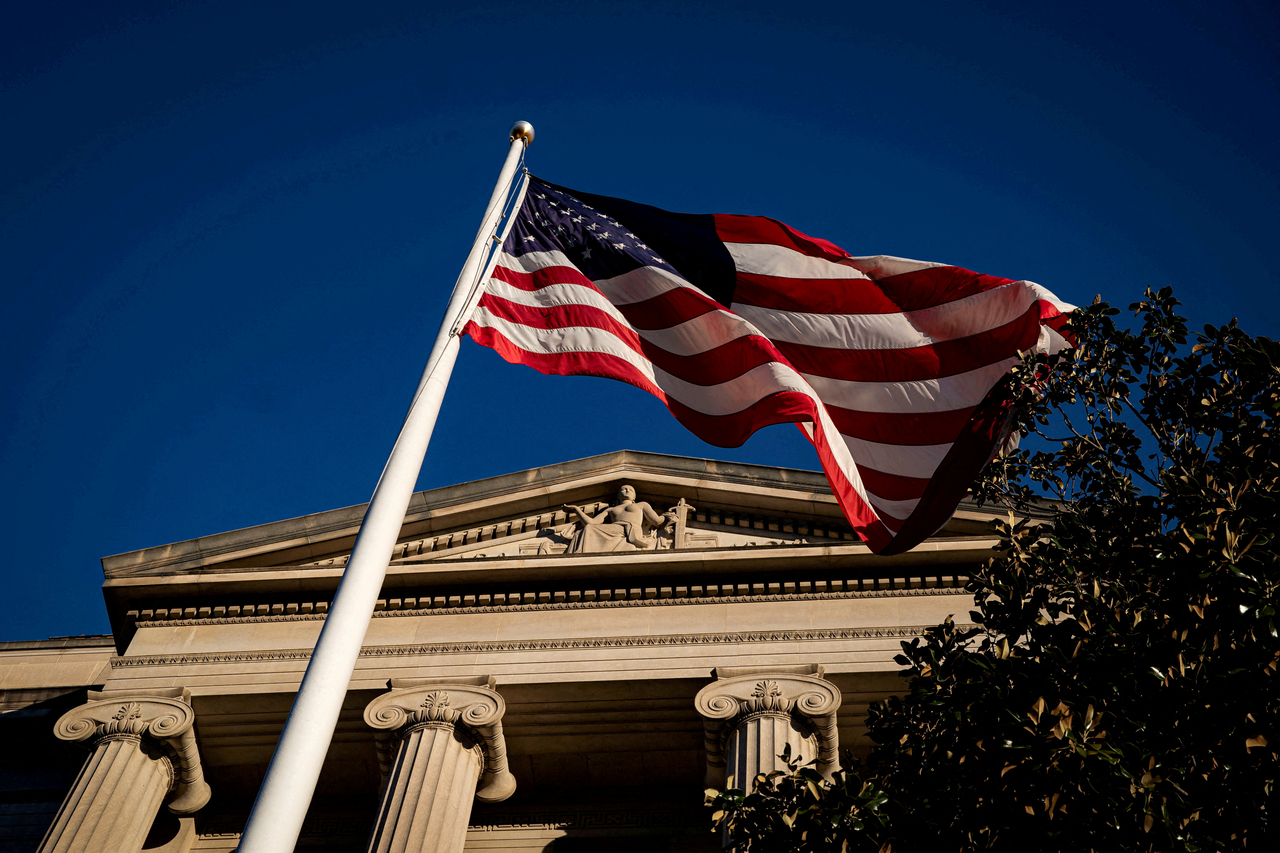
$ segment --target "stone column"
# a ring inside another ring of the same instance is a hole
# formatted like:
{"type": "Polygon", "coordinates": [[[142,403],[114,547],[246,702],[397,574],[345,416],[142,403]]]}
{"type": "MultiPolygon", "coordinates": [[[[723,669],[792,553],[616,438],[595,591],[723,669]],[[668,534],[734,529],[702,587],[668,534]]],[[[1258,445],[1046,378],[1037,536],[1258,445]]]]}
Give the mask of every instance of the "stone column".
{"type": "Polygon", "coordinates": [[[194,715],[186,689],[177,688],[151,691],[89,691],[89,702],[66,713],[55,725],[55,735],[62,740],[86,743],[93,750],[40,845],[40,853],[139,853],[163,801],[172,793],[168,808],[177,815],[190,815],[205,805],[211,793],[203,775],[193,729],[194,715]]]}
{"type": "Polygon", "coordinates": [[[371,853],[421,850],[436,853],[462,853],[474,798],[486,802],[500,802],[513,794],[517,783],[508,768],[501,721],[506,705],[488,676],[470,678],[419,680],[391,679],[389,692],[372,701],[364,713],[365,721],[378,731],[379,762],[383,772],[384,790],[378,815],[367,849],[371,853]]]}
{"type": "Polygon", "coordinates": [[[751,668],[716,668],[716,680],[698,692],[694,703],[704,719],[707,760],[706,787],[752,789],[756,775],[786,769],[779,756],[786,747],[804,763],[817,759],[816,769],[828,778],[839,766],[835,712],[841,704],[841,692],[824,678],[821,666],[751,668]]]}

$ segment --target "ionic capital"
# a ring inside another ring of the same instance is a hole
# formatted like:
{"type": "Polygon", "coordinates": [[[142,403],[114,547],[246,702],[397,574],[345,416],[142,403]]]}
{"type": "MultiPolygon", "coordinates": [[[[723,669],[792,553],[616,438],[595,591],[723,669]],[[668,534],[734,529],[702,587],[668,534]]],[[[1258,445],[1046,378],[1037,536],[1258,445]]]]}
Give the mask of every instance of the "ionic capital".
{"type": "Polygon", "coordinates": [[[173,766],[175,778],[175,795],[167,806],[174,814],[185,815],[195,813],[209,801],[210,789],[204,778],[194,731],[195,714],[190,702],[190,693],[184,687],[152,690],[123,690],[89,691],[87,703],[67,712],[55,723],[54,732],[59,739],[93,746],[104,740],[115,738],[146,738],[162,750],[173,766]]]}
{"type": "Polygon", "coordinates": [[[385,778],[390,769],[394,742],[418,726],[452,726],[471,736],[483,751],[483,773],[475,796],[483,802],[500,802],[514,794],[516,780],[509,770],[501,721],[506,709],[504,698],[494,689],[495,680],[487,675],[468,678],[442,679],[390,679],[390,691],[374,699],[365,709],[364,718],[367,724],[378,731],[379,764],[385,778]]]}
{"type": "Polygon", "coordinates": [[[836,726],[836,712],[843,700],[840,690],[824,678],[822,666],[805,666],[717,668],[714,672],[716,680],[701,689],[695,698],[695,706],[704,719],[704,735],[709,771],[724,767],[726,738],[740,726],[752,719],[764,716],[787,717],[802,722],[805,728],[811,730],[816,741],[818,771],[828,776],[838,768],[838,736],[836,726]]]}

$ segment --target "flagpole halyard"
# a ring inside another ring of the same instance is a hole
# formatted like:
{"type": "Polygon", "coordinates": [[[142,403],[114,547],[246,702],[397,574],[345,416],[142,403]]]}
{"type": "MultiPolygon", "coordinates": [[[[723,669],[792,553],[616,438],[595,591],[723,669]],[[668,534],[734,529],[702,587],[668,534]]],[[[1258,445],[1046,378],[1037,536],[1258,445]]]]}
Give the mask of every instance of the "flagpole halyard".
{"type": "Polygon", "coordinates": [[[475,279],[484,273],[494,253],[493,240],[520,161],[535,132],[529,122],[517,122],[510,131],[510,148],[470,252],[458,278],[421,379],[387,463],[377,483],[351,555],[241,839],[238,853],[288,853],[296,845],[336,724],[438,414],[461,341],[454,329],[469,304],[475,279]]]}

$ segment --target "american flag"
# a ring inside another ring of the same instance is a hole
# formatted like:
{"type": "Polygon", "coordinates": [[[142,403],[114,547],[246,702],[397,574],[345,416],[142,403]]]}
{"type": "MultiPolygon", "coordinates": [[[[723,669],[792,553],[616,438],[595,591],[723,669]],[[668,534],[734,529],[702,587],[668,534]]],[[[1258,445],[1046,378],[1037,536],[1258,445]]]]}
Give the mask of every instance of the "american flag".
{"type": "Polygon", "coordinates": [[[831,487],[851,525],[875,553],[904,552],[935,532],[951,516],[972,481],[1003,443],[1011,407],[1001,381],[1023,350],[1055,351],[1068,344],[1060,330],[1072,308],[1038,285],[975,273],[957,267],[886,256],[854,257],[827,241],[807,236],[775,220],[756,216],[674,213],[634,202],[570,190],[530,177],[491,275],[462,333],[498,351],[504,359],[550,374],[585,374],[627,381],[659,397],[682,424],[709,444],[735,448],[763,425],[796,422],[813,443],[831,487]]]}

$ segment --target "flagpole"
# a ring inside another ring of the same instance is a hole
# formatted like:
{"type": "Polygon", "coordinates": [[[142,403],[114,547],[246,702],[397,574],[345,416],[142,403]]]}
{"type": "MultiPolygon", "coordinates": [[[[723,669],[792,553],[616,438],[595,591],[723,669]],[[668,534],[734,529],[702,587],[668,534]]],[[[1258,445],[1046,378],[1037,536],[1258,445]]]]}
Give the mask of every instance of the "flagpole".
{"type": "Polygon", "coordinates": [[[288,853],[294,849],[305,818],[406,513],[460,345],[458,328],[492,252],[498,224],[522,155],[535,133],[528,122],[517,122],[510,132],[510,147],[472,247],[456,283],[421,380],[385,468],[375,488],[349,560],[239,844],[238,853],[288,853]]]}

